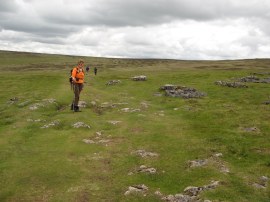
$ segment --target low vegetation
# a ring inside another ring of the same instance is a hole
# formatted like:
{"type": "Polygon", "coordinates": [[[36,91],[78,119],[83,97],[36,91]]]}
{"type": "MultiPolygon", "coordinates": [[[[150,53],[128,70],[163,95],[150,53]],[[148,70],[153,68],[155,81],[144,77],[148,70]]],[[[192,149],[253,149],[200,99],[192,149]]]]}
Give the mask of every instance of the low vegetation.
{"type": "Polygon", "coordinates": [[[190,186],[200,187],[204,190],[195,195],[196,200],[225,201],[237,202],[242,201],[266,202],[270,200],[270,157],[270,107],[267,103],[270,99],[270,84],[245,82],[246,88],[232,88],[215,84],[216,81],[226,81],[239,82],[239,79],[256,73],[261,78],[270,78],[270,60],[266,59],[219,61],[188,61],[148,59],[118,59],[82,57],[91,70],[87,73],[85,87],[80,97],[85,106],[81,108],[82,112],[75,113],[70,110],[73,93],[68,81],[71,69],[80,57],[0,51],[1,90],[0,111],[0,201],[167,201],[177,200],[169,195],[186,194],[185,189],[190,186]],[[179,97],[169,97],[159,88],[167,84],[190,87],[204,93],[203,97],[186,99],[179,97]],[[144,185],[147,189],[140,192],[127,192],[131,186],[144,185]],[[145,75],[147,81],[133,81],[131,77],[145,75]],[[93,67],[99,68],[95,77],[93,67]],[[115,79],[114,85],[105,85],[115,79]],[[219,184],[214,189],[211,183],[219,184]]]}

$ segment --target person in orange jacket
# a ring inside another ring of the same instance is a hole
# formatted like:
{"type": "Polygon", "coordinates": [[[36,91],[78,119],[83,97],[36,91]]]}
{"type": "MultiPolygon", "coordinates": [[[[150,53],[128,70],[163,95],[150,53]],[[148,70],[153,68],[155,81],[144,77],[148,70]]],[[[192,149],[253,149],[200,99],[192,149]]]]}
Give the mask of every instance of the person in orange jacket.
{"type": "Polygon", "coordinates": [[[81,58],[78,62],[77,66],[74,67],[72,71],[71,76],[73,84],[74,95],[74,99],[71,106],[71,110],[74,110],[76,112],[80,112],[78,104],[79,102],[80,94],[83,88],[84,78],[84,62],[81,58]]]}

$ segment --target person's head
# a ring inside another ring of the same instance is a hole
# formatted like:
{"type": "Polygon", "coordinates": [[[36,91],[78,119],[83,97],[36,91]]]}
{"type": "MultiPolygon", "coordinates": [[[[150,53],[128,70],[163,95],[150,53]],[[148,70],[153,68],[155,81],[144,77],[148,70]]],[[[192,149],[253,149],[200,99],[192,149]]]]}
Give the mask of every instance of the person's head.
{"type": "Polygon", "coordinates": [[[81,59],[79,59],[78,64],[79,67],[83,67],[84,65],[84,61],[81,59]]]}

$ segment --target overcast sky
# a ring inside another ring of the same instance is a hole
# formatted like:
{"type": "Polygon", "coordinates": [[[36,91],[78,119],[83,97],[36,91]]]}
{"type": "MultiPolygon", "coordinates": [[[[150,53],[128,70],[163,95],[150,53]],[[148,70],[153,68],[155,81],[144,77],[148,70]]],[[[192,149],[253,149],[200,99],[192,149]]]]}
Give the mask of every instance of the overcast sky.
{"type": "Polygon", "coordinates": [[[251,58],[270,58],[270,0],[0,0],[0,50],[24,51],[90,56],[136,58],[197,59],[228,59],[251,58]]]}

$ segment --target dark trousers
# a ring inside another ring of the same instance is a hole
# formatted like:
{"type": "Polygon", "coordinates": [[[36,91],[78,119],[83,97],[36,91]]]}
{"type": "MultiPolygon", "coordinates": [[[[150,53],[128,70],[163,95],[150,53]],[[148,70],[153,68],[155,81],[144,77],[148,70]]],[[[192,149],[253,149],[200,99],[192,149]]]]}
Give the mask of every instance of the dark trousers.
{"type": "Polygon", "coordinates": [[[72,85],[74,85],[74,101],[73,102],[74,106],[78,106],[80,95],[81,92],[83,88],[83,84],[76,83],[72,85]]]}

